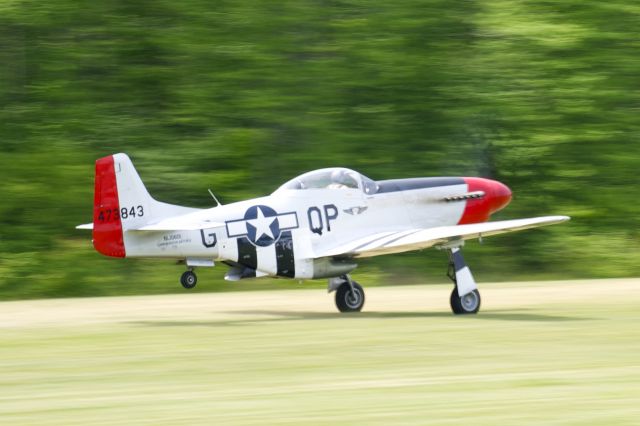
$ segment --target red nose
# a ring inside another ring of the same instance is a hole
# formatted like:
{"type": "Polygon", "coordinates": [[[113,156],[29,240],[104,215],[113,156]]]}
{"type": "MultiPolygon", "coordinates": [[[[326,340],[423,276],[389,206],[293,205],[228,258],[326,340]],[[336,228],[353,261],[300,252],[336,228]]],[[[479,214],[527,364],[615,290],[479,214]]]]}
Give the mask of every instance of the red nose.
{"type": "Polygon", "coordinates": [[[490,215],[500,210],[508,205],[512,197],[512,192],[507,186],[497,181],[481,178],[472,178],[463,178],[468,186],[468,192],[480,191],[484,192],[484,196],[480,198],[467,200],[465,209],[459,224],[463,224],[484,222],[488,220],[490,215]]]}

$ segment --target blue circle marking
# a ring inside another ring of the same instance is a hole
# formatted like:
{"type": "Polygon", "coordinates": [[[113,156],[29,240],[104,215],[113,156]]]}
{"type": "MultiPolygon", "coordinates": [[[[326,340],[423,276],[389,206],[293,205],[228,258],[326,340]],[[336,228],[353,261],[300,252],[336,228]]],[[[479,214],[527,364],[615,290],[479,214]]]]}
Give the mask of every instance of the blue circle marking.
{"type": "Polygon", "coordinates": [[[264,205],[257,205],[249,208],[246,212],[244,218],[246,222],[247,236],[250,242],[257,246],[266,247],[275,243],[281,237],[281,231],[277,212],[273,209],[264,205]]]}

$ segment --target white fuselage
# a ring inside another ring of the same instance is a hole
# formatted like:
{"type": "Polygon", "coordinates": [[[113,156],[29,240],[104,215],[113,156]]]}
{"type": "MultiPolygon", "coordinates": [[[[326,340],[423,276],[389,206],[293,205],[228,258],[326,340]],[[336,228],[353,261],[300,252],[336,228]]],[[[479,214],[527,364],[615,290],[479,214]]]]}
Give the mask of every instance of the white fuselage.
{"type": "Polygon", "coordinates": [[[318,259],[318,253],[379,232],[382,239],[385,233],[458,224],[464,212],[465,202],[445,202],[442,198],[465,194],[469,187],[461,179],[450,184],[431,185],[387,185],[386,190],[370,195],[360,188],[280,189],[271,195],[190,213],[183,217],[191,221],[208,221],[215,225],[200,230],[143,232],[124,231],[124,241],[127,248],[127,257],[161,257],[191,260],[211,260],[227,262],[249,271],[254,270],[256,276],[270,275],[304,279],[334,276],[343,269],[347,272],[355,267],[351,260],[341,264],[334,259],[318,259]]]}

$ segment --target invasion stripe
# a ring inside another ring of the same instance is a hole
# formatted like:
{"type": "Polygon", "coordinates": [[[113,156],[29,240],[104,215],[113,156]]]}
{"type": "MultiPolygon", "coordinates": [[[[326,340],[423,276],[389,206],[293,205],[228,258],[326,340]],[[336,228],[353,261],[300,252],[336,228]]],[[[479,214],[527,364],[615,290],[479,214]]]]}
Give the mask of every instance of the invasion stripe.
{"type": "Polygon", "coordinates": [[[365,251],[376,248],[381,247],[386,247],[389,243],[394,242],[409,235],[419,231],[419,230],[412,229],[410,230],[393,233],[384,237],[385,238],[378,239],[363,245],[357,248],[356,250],[361,251],[365,251]],[[388,240],[382,242],[386,237],[388,240]]]}
{"type": "Polygon", "coordinates": [[[412,230],[404,233],[396,238],[390,240],[381,245],[384,247],[386,247],[393,243],[394,243],[402,239],[423,231],[425,229],[418,229],[416,230],[412,230]]]}
{"type": "Polygon", "coordinates": [[[384,239],[392,235],[393,235],[397,234],[394,232],[387,232],[382,236],[378,237],[357,246],[356,247],[345,251],[355,253],[359,251],[359,250],[376,242],[384,239]]]}
{"type": "Polygon", "coordinates": [[[257,269],[257,256],[256,247],[245,237],[237,239],[238,249],[238,263],[242,264],[242,265],[255,270],[257,269]]]}
{"type": "Polygon", "coordinates": [[[282,232],[279,240],[275,244],[277,267],[277,275],[280,276],[293,278],[295,275],[295,259],[292,235],[291,230],[282,232]]]}
{"type": "Polygon", "coordinates": [[[257,259],[257,268],[260,273],[271,275],[275,274],[277,269],[276,252],[273,246],[270,245],[265,247],[258,246],[256,247],[257,259]]]}

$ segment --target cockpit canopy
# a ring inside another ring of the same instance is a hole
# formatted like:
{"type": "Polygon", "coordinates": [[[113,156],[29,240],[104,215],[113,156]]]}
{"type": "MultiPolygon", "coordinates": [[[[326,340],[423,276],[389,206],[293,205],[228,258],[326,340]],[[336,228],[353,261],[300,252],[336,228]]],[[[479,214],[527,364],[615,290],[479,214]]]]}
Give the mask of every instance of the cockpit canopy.
{"type": "Polygon", "coordinates": [[[322,189],[358,189],[362,191],[366,194],[371,195],[377,192],[378,186],[376,182],[361,174],[352,170],[345,168],[326,168],[305,173],[283,184],[276,192],[284,190],[299,190],[322,189]]]}

